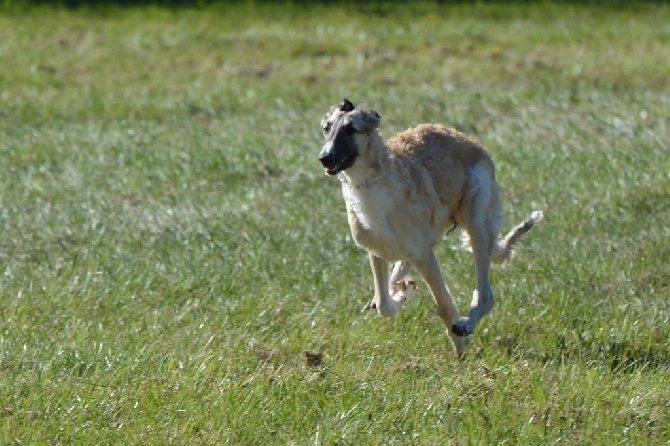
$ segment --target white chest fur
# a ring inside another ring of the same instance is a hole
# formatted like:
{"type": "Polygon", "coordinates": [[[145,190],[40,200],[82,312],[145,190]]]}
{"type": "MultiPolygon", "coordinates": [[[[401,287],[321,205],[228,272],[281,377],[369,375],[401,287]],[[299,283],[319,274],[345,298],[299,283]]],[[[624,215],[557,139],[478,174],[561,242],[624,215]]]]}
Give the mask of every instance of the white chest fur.
{"type": "Polygon", "coordinates": [[[362,188],[357,188],[345,183],[341,184],[344,198],[350,211],[349,222],[354,239],[357,244],[376,255],[389,261],[402,260],[410,260],[422,252],[429,240],[431,231],[427,230],[426,223],[429,219],[427,207],[420,203],[408,202],[399,198],[391,188],[382,182],[362,188]]]}
{"type": "Polygon", "coordinates": [[[342,190],[344,198],[353,211],[362,227],[366,230],[382,231],[382,232],[390,230],[388,225],[389,215],[393,208],[393,200],[388,193],[388,189],[374,185],[364,189],[357,189],[347,184],[343,184],[342,190]]]}

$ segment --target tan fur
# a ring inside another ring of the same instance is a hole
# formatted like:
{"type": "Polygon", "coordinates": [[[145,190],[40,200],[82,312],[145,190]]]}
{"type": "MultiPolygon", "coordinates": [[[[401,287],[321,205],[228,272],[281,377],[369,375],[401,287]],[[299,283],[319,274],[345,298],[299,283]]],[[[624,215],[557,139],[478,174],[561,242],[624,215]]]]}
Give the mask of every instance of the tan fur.
{"type": "MultiPolygon", "coordinates": [[[[399,160],[405,158],[408,164],[420,169],[425,169],[430,176],[435,192],[439,197],[442,204],[448,206],[454,220],[458,217],[462,198],[467,195],[466,171],[468,167],[479,165],[483,167],[494,177],[494,165],[487,151],[473,138],[463,134],[454,129],[434,124],[422,124],[416,127],[397,134],[386,142],[389,148],[399,160]]],[[[415,179],[420,177],[414,172],[415,179]]]]}
{"type": "Polygon", "coordinates": [[[328,142],[323,151],[332,149],[331,125],[352,124],[356,130],[353,140],[359,154],[352,166],[338,174],[341,181],[351,230],[355,242],[368,251],[375,281],[375,295],[371,305],[383,316],[394,316],[414,288],[406,286],[406,275],[412,265],[418,270],[431,290],[440,315],[459,354],[464,352],[468,334],[472,332],[479,320],[491,310],[494,301],[489,282],[489,269],[492,257],[497,262],[509,259],[515,241],[541,219],[541,213],[536,213],[512,230],[505,240],[500,241],[502,217],[498,186],[495,180],[494,165],[488,152],[473,138],[441,125],[423,124],[400,133],[385,142],[378,131],[379,115],[363,107],[345,112],[334,106],[322,121],[328,142]],[[457,224],[468,233],[475,258],[477,281],[470,310],[466,317],[461,318],[453,298],[443,281],[433,250],[447,228],[457,224]],[[389,278],[389,262],[397,262],[389,278]]]}

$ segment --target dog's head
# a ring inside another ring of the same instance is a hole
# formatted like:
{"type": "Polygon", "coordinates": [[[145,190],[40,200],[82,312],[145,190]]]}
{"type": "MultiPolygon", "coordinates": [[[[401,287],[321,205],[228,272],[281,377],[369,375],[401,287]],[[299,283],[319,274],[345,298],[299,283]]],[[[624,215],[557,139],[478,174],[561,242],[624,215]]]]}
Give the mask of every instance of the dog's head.
{"type": "Polygon", "coordinates": [[[354,106],[349,100],[343,99],[338,106],[332,107],[321,120],[321,125],[324,133],[325,143],[319,155],[319,159],[329,175],[335,175],[351,167],[366,148],[371,134],[378,128],[381,117],[377,112],[363,108],[354,106]]]}

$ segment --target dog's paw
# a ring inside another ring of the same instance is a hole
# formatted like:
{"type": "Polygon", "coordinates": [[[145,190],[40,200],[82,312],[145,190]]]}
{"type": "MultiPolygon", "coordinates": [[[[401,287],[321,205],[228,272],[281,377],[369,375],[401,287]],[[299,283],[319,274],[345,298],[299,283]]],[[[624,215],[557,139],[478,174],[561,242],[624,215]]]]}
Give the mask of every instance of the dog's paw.
{"type": "Polygon", "coordinates": [[[454,346],[456,350],[457,354],[460,359],[464,359],[465,357],[467,347],[471,339],[467,336],[458,335],[448,329],[446,331],[454,346]]]}
{"type": "Polygon", "coordinates": [[[373,299],[366,304],[365,304],[361,310],[361,312],[372,310],[376,310],[377,306],[377,303],[375,299],[373,299]]]}
{"type": "Polygon", "coordinates": [[[458,336],[467,336],[473,333],[474,327],[471,320],[467,317],[463,317],[456,322],[452,325],[451,329],[454,334],[458,336]]]}
{"type": "Polygon", "coordinates": [[[416,281],[410,277],[406,277],[392,285],[391,292],[393,300],[399,303],[404,304],[408,300],[411,295],[417,288],[416,281]]]}

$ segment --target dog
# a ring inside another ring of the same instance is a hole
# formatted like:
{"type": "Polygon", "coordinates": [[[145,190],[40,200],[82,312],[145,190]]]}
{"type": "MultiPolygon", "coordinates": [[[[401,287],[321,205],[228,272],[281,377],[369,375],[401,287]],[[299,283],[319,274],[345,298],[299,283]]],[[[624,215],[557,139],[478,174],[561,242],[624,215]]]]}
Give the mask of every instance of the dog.
{"type": "Polygon", "coordinates": [[[321,120],[325,143],[318,157],[327,174],[339,177],[352,236],[358,246],[367,250],[374,280],[374,296],[370,305],[382,316],[394,317],[417,285],[407,275],[412,265],[419,272],[431,292],[442,320],[459,356],[463,355],[470,336],[483,316],[490,312],[494,304],[489,275],[491,263],[499,264],[511,258],[516,241],[544,218],[541,211],[533,212],[502,239],[500,235],[503,221],[499,188],[495,178],[494,164],[488,152],[473,138],[439,124],[422,124],[399,133],[385,142],[379,131],[381,115],[365,107],[357,107],[346,98],[330,109],[321,120]],[[470,308],[466,316],[461,317],[453,297],[446,286],[434,253],[434,247],[449,228],[464,228],[474,256],[476,283],[470,308]],[[395,262],[392,272],[389,262],[395,262]]]}

